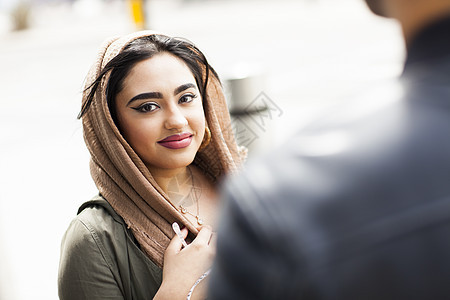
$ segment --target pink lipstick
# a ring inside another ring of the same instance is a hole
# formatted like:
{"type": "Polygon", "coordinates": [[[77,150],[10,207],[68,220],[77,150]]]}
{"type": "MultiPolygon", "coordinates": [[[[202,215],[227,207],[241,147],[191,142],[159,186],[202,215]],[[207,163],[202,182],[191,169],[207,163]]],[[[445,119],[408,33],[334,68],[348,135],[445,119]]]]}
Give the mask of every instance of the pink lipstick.
{"type": "Polygon", "coordinates": [[[190,145],[192,138],[193,134],[189,133],[180,133],[182,134],[177,134],[169,136],[159,141],[158,140],[158,144],[170,149],[179,149],[184,148],[190,145]]]}

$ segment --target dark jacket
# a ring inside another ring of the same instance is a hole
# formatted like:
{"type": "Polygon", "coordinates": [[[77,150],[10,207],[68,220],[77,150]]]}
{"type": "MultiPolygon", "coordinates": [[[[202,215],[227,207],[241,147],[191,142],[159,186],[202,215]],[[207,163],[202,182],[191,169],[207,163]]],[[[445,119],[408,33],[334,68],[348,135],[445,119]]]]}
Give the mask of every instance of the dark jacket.
{"type": "Polygon", "coordinates": [[[62,242],[58,281],[59,296],[61,300],[128,299],[140,300],[153,298],[162,282],[162,270],[153,263],[140,249],[132,234],[121,217],[116,213],[105,199],[99,196],[81,206],[77,216],[72,222],[66,232],[62,242]]]}
{"type": "Polygon", "coordinates": [[[302,131],[281,148],[260,160],[250,162],[244,174],[233,179],[225,186],[224,196],[227,206],[218,235],[218,250],[210,286],[211,299],[439,299],[450,299],[450,18],[437,22],[419,34],[409,47],[406,65],[395,97],[385,97],[383,93],[374,95],[375,101],[349,107],[333,114],[302,131]]]}

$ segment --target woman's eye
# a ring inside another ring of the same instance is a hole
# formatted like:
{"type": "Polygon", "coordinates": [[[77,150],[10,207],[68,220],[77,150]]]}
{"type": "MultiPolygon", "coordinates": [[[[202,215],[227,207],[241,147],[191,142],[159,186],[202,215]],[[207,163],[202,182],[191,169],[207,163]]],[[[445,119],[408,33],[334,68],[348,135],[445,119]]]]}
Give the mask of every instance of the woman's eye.
{"type": "Polygon", "coordinates": [[[145,103],[133,109],[137,110],[137,111],[145,113],[146,112],[151,112],[160,107],[154,103],[145,103]]]}
{"type": "Polygon", "coordinates": [[[186,94],[184,95],[180,98],[179,103],[188,103],[193,101],[197,96],[198,95],[190,94],[186,94]]]}

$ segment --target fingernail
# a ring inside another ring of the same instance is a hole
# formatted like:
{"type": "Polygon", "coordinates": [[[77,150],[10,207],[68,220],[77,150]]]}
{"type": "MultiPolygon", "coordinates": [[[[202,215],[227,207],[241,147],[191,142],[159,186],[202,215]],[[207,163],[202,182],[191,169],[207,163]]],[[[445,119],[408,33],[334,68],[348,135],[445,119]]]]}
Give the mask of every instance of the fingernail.
{"type": "Polygon", "coordinates": [[[175,222],[172,225],[172,227],[177,236],[179,237],[184,247],[188,246],[187,245],[187,244],[184,239],[180,230],[180,229],[179,225],[175,222]]]}
{"type": "Polygon", "coordinates": [[[180,228],[177,222],[174,222],[172,225],[172,227],[175,232],[179,232],[180,230],[180,228]]]}

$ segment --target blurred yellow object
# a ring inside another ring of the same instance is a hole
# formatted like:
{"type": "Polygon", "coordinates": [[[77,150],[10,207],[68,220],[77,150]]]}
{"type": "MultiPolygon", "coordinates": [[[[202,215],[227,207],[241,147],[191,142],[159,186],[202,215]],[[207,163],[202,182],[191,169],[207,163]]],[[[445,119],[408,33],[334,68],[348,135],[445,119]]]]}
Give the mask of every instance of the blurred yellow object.
{"type": "Polygon", "coordinates": [[[132,15],[133,20],[138,30],[146,29],[145,28],[145,16],[144,9],[145,5],[144,4],[144,0],[128,0],[129,3],[132,15]]]}
{"type": "Polygon", "coordinates": [[[17,31],[26,29],[29,27],[30,23],[30,18],[31,6],[29,2],[22,1],[18,1],[18,2],[13,8],[11,12],[11,16],[13,21],[13,30],[17,30],[17,31]]]}

